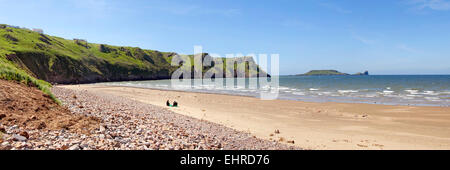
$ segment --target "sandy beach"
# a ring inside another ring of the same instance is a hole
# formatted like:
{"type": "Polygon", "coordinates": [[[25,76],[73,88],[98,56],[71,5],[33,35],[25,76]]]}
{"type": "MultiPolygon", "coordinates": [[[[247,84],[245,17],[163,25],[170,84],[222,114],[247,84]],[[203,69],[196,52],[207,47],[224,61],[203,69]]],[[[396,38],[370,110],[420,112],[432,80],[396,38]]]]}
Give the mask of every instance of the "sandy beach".
{"type": "Polygon", "coordinates": [[[267,101],[256,98],[239,96],[173,91],[126,87],[117,87],[87,84],[89,85],[71,85],[57,86],[78,91],[83,90],[123,97],[144,103],[167,108],[174,112],[191,117],[216,123],[241,131],[248,132],[260,138],[296,146],[306,149],[328,150],[353,149],[375,150],[400,149],[450,149],[450,107],[399,106],[368,104],[340,103],[317,103],[283,100],[273,100],[267,101]],[[165,106],[167,99],[178,101],[180,108],[170,108],[165,106]]]}

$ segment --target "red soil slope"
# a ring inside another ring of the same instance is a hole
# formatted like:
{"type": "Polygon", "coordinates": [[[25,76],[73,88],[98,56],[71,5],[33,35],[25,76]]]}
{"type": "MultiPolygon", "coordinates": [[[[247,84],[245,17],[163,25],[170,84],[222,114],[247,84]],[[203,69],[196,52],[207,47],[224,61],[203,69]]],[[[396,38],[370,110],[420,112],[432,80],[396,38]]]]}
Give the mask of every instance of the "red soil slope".
{"type": "Polygon", "coordinates": [[[65,107],[59,105],[35,87],[30,87],[26,85],[10,81],[0,80],[0,126],[11,126],[16,125],[24,129],[57,130],[64,129],[75,132],[88,133],[92,130],[98,127],[100,121],[96,118],[73,114],[65,107]]]}

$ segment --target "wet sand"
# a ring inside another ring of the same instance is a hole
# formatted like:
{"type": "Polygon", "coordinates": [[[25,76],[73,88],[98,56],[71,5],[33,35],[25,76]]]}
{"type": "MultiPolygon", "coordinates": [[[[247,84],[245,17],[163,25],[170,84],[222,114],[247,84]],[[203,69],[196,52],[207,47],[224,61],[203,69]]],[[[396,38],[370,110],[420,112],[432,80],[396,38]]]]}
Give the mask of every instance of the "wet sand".
{"type": "Polygon", "coordinates": [[[338,103],[318,103],[283,100],[272,100],[268,101],[250,97],[215,94],[159,90],[127,87],[117,87],[98,85],[68,85],[60,87],[76,90],[83,90],[99,92],[112,95],[120,96],[157,106],[165,107],[177,113],[220,124],[241,131],[248,132],[260,138],[277,141],[307,149],[365,149],[375,150],[386,149],[450,149],[450,107],[398,106],[394,106],[370,104],[338,103]],[[169,108],[165,106],[168,99],[178,101],[180,108],[169,108]]]}

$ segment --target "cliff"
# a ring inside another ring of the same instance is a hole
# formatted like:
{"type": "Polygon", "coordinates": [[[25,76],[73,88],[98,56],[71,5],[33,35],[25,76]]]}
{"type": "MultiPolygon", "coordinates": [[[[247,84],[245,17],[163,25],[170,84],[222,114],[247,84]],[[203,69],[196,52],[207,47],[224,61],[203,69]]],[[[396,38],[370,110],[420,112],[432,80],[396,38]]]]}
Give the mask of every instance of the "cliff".
{"type": "MultiPolygon", "coordinates": [[[[170,78],[172,73],[179,68],[170,64],[172,57],[178,54],[171,52],[161,52],[153,50],[147,50],[136,47],[124,47],[101,44],[89,43],[85,40],[79,39],[69,40],[36,32],[30,30],[10,27],[4,24],[0,26],[0,63],[25,73],[32,77],[54,83],[65,84],[113,81],[145,80],[162,79],[170,78]]],[[[255,77],[259,75],[256,72],[246,71],[246,77],[255,77]]],[[[252,59],[247,65],[256,65],[252,59]]],[[[212,66],[203,68],[205,72],[212,66]]],[[[235,64],[235,70],[241,68],[235,64]]],[[[260,71],[268,76],[263,70],[260,71]]],[[[225,73],[230,70],[224,70],[225,73]]],[[[209,55],[204,54],[205,57],[209,55]]]]}
{"type": "Polygon", "coordinates": [[[370,74],[368,73],[370,72],[366,71],[362,73],[360,72],[353,75],[359,75],[366,76],[370,74]]]}

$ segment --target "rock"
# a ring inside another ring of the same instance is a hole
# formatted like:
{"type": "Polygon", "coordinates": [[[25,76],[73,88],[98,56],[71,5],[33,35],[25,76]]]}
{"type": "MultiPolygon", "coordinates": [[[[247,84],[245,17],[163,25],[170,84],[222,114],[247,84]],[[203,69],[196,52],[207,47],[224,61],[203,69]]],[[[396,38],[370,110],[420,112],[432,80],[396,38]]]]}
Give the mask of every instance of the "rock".
{"type": "Polygon", "coordinates": [[[277,128],[277,130],[275,130],[275,134],[280,134],[280,132],[277,128]]]}
{"type": "Polygon", "coordinates": [[[29,119],[30,121],[35,120],[37,120],[37,117],[34,115],[32,115],[29,119]]]}
{"type": "Polygon", "coordinates": [[[10,127],[11,130],[19,128],[18,127],[18,125],[14,125],[10,127]]]}
{"type": "Polygon", "coordinates": [[[67,149],[70,150],[80,150],[80,146],[77,144],[75,145],[74,145],[67,149]]]}
{"type": "Polygon", "coordinates": [[[7,133],[5,128],[4,127],[0,127],[0,132],[3,133],[7,133]]]}
{"type": "Polygon", "coordinates": [[[370,72],[366,71],[362,74],[365,75],[369,75],[369,73],[370,72]]]}
{"type": "Polygon", "coordinates": [[[287,141],[287,143],[295,144],[295,141],[293,140],[289,140],[291,141],[287,141]]]}
{"type": "Polygon", "coordinates": [[[1,146],[3,146],[9,145],[9,142],[7,141],[3,142],[2,141],[1,146]]]}
{"type": "Polygon", "coordinates": [[[37,129],[43,129],[47,127],[45,123],[46,122],[42,122],[38,125],[37,129]]]}
{"type": "Polygon", "coordinates": [[[13,149],[13,147],[9,145],[2,145],[1,147],[0,145],[0,150],[9,150],[13,149]]]}
{"type": "Polygon", "coordinates": [[[83,144],[79,146],[84,149],[84,148],[88,148],[90,146],[87,144],[83,144]]]}
{"type": "Polygon", "coordinates": [[[13,135],[13,140],[16,141],[25,141],[28,139],[26,137],[18,135],[13,135]]]}
{"type": "Polygon", "coordinates": [[[111,49],[107,47],[108,46],[104,44],[100,44],[99,48],[100,52],[105,53],[110,53],[111,51],[111,49]]]}
{"type": "Polygon", "coordinates": [[[100,133],[104,133],[106,131],[106,127],[104,126],[100,126],[99,131],[100,133]]]}
{"type": "Polygon", "coordinates": [[[0,120],[6,117],[6,114],[0,114],[0,120]]]}
{"type": "Polygon", "coordinates": [[[23,132],[19,133],[19,135],[25,137],[27,139],[29,139],[29,134],[25,131],[21,131],[23,132]]]}
{"type": "Polygon", "coordinates": [[[60,149],[61,150],[67,150],[69,147],[67,145],[63,145],[60,149]]]}
{"type": "Polygon", "coordinates": [[[36,142],[34,145],[38,147],[44,146],[43,145],[43,143],[41,142],[36,142]]]}

